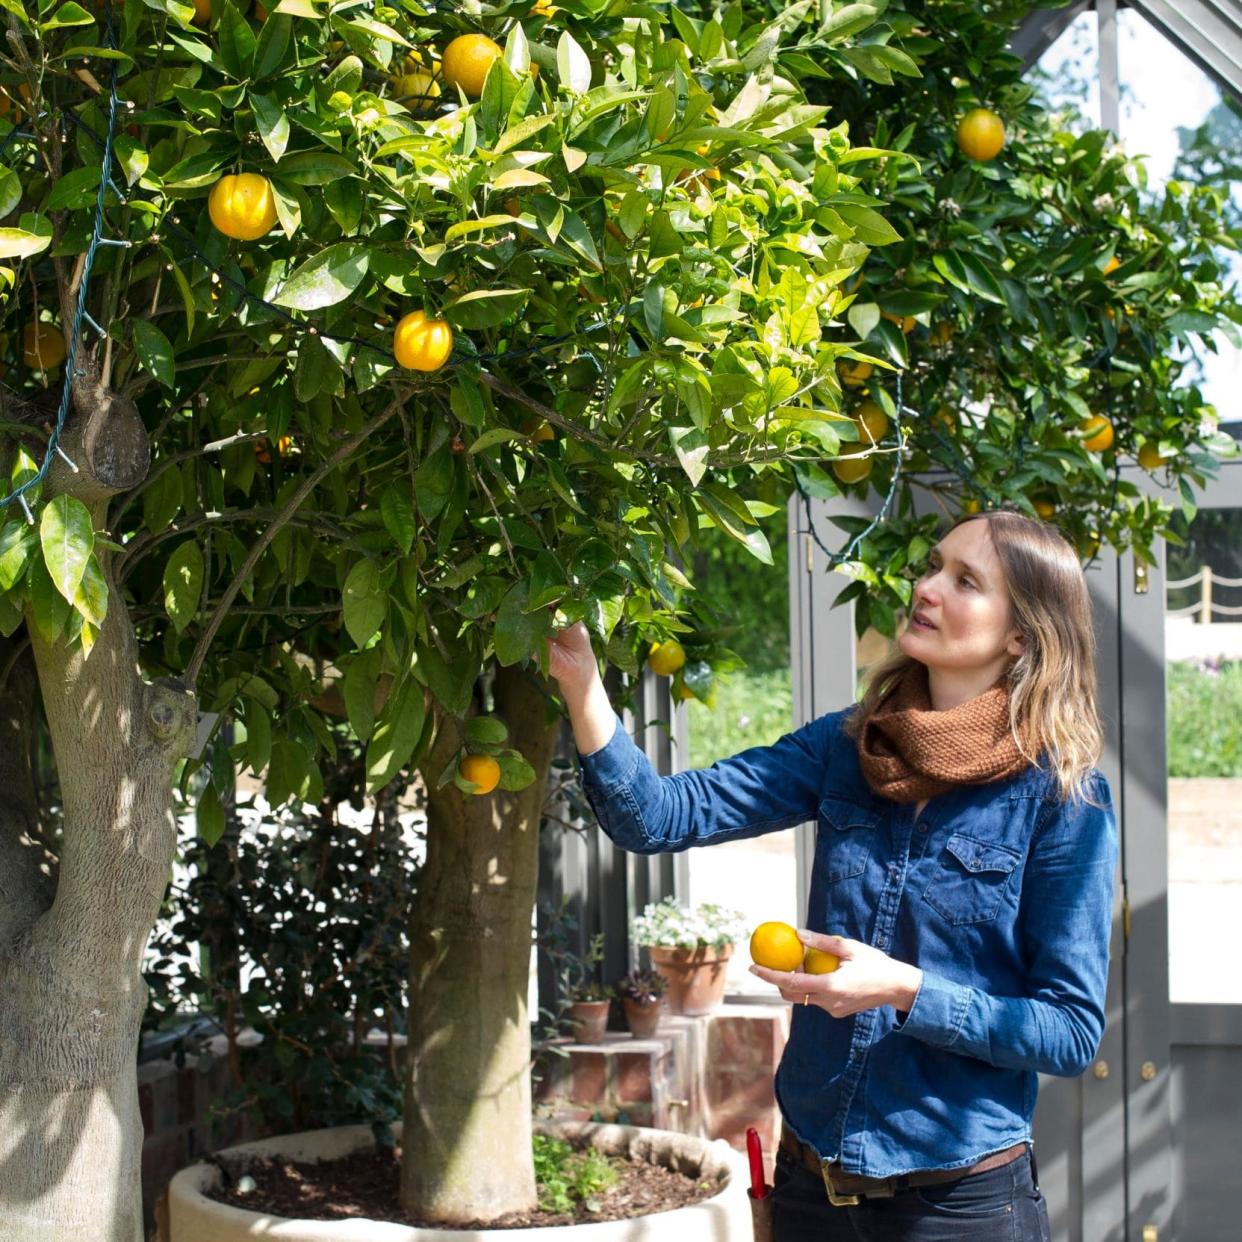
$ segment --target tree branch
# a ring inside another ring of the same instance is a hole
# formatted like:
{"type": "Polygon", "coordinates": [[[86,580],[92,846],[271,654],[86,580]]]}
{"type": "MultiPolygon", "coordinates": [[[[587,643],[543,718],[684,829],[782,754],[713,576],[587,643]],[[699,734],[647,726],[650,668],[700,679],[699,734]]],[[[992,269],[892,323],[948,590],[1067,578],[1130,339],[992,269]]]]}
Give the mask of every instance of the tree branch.
{"type": "Polygon", "coordinates": [[[272,523],[258,539],[222,597],[199,638],[186,670],[185,679],[187,686],[194,687],[211,644],[233,601],[276,535],[293,516],[300,506],[323,478],[356,451],[358,447],[395,414],[408,395],[404,390],[379,415],[341,443],[334,454],[304,480],[272,523]]]}

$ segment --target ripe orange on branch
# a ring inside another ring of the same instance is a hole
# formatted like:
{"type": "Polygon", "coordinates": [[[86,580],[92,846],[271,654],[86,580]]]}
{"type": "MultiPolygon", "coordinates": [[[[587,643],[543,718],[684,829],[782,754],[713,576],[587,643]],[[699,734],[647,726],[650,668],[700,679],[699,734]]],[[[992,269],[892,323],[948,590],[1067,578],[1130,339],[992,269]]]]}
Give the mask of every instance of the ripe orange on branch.
{"type": "Polygon", "coordinates": [[[679,641],[670,638],[661,643],[652,644],[649,653],[648,662],[653,671],[660,676],[671,676],[685,665],[685,652],[679,641]]]}
{"type": "Polygon", "coordinates": [[[452,86],[459,86],[468,98],[477,98],[481,95],[488,72],[495,61],[502,57],[502,50],[494,41],[482,34],[460,35],[451,41],[445,49],[440,63],[445,80],[452,86]]]}
{"type": "Polygon", "coordinates": [[[860,482],[868,477],[871,472],[873,464],[871,455],[861,456],[866,446],[860,443],[843,445],[840,451],[841,455],[832,464],[833,473],[842,483],[851,484],[860,482]]]}
{"type": "Polygon", "coordinates": [[[1084,434],[1083,445],[1089,452],[1103,453],[1111,447],[1114,441],[1114,428],[1110,421],[1102,415],[1093,415],[1080,424],[1080,429],[1084,434]]]}
{"type": "Polygon", "coordinates": [[[1147,441],[1140,448],[1137,455],[1138,464],[1146,470],[1153,471],[1164,465],[1169,459],[1161,454],[1156,441],[1147,441]]]}
{"type": "Polygon", "coordinates": [[[796,971],[801,967],[805,949],[794,928],[786,923],[777,921],[759,923],[752,934],[749,947],[751,958],[757,964],[772,970],[785,972],[796,971]]]}
{"type": "Polygon", "coordinates": [[[968,158],[985,162],[995,158],[1003,148],[1006,136],[1003,121],[996,113],[986,108],[975,108],[967,112],[960,120],[956,132],[956,141],[959,148],[968,158]]]}
{"type": "Polygon", "coordinates": [[[277,216],[272,186],[266,177],[254,172],[222,176],[212,187],[208,200],[208,212],[213,225],[224,235],[234,239],[246,241],[256,240],[268,233],[276,222],[277,216]]]}
{"type": "Polygon", "coordinates": [[[500,766],[496,759],[486,754],[467,755],[461,762],[458,771],[461,778],[478,786],[472,793],[477,796],[485,795],[493,791],[499,783],[501,772],[500,766]]]}
{"type": "Polygon", "coordinates": [[[865,400],[856,407],[852,414],[852,418],[859,428],[860,441],[864,446],[879,443],[887,435],[890,423],[887,415],[875,401],[865,400]]]}
{"type": "Polygon", "coordinates": [[[22,358],[25,365],[31,369],[47,371],[61,364],[67,355],[67,346],[63,333],[53,325],[43,322],[32,322],[25,325],[22,340],[22,358]]]}
{"type": "Polygon", "coordinates": [[[871,363],[859,360],[852,360],[840,359],[837,364],[838,374],[843,385],[852,388],[860,387],[872,375],[874,368],[871,363]]]}
{"type": "Polygon", "coordinates": [[[450,325],[442,319],[429,319],[421,309],[407,314],[398,323],[394,332],[393,352],[399,365],[407,369],[428,372],[438,371],[452,354],[453,334],[450,325]]]}

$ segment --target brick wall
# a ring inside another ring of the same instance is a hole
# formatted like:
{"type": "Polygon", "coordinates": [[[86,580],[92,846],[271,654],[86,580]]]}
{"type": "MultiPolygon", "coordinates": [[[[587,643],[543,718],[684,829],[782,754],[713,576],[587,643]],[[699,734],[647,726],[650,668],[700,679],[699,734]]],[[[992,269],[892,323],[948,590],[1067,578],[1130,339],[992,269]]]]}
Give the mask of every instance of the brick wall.
{"type": "Polygon", "coordinates": [[[753,1127],[759,1132],[770,1180],[780,1122],[772,1080],[787,1038],[789,1014],[787,1006],[726,1002],[716,1013],[700,1017],[664,1016],[655,1037],[641,1041],[623,1032],[609,1030],[599,1044],[582,1044],[560,1040],[537,1056],[534,1095],[538,1116],[585,1120],[594,1119],[674,1130],[707,1138],[722,1138],[739,1150],[745,1150],[745,1129],[753,1127]]]}

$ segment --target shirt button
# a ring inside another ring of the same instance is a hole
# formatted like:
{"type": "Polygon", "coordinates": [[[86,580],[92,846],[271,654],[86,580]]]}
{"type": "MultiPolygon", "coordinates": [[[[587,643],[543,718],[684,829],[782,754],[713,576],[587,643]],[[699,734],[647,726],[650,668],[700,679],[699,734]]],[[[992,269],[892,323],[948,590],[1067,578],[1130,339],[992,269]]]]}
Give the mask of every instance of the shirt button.
{"type": "Polygon", "coordinates": [[[888,936],[882,936],[877,939],[876,947],[882,950],[887,950],[889,943],[888,936]]]}
{"type": "Polygon", "coordinates": [[[926,822],[920,821],[917,825],[917,831],[924,833],[928,831],[928,826],[926,822]]]}
{"type": "Polygon", "coordinates": [[[978,870],[981,866],[981,858],[974,858],[971,862],[970,866],[972,870],[978,870]]]}

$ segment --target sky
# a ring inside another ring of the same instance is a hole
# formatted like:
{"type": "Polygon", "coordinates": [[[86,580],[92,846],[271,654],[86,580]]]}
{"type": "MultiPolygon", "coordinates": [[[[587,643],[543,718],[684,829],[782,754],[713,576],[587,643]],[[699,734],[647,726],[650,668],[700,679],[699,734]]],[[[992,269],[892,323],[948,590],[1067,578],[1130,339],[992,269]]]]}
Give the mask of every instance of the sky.
{"type": "MultiPolygon", "coordinates": [[[[1178,127],[1197,127],[1220,100],[1220,90],[1209,77],[1134,9],[1125,8],[1118,10],[1118,54],[1121,85],[1121,140],[1129,155],[1146,155],[1150,189],[1168,179],[1179,151],[1178,127]]],[[[1095,76],[1096,13],[1084,12],[1039,62],[1055,82],[1065,80],[1068,95],[1074,94],[1073,81],[1086,75],[1089,93],[1083,109],[1092,117],[1100,116],[1095,76]]],[[[1219,355],[1204,355],[1205,378],[1201,385],[1205,398],[1216,406],[1222,422],[1242,419],[1242,353],[1218,335],[1219,355]]],[[[1056,87],[1047,93],[1056,101],[1056,87]]]]}

